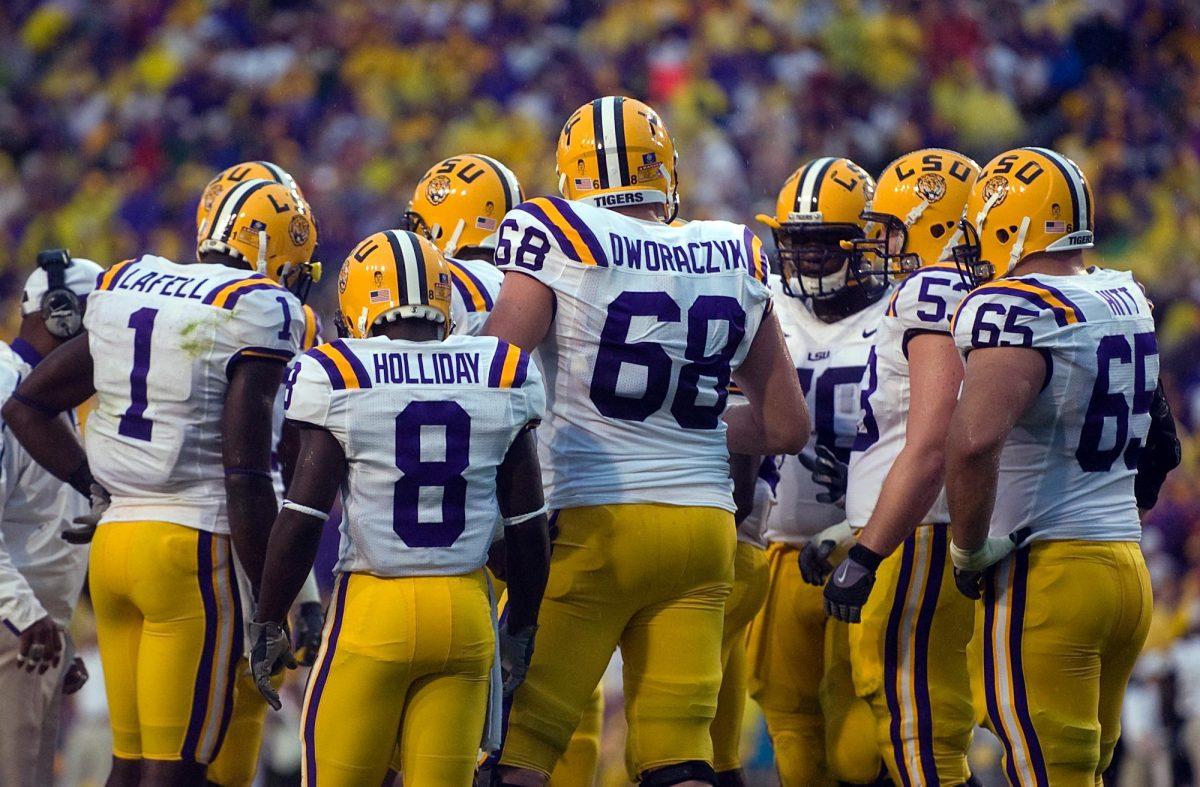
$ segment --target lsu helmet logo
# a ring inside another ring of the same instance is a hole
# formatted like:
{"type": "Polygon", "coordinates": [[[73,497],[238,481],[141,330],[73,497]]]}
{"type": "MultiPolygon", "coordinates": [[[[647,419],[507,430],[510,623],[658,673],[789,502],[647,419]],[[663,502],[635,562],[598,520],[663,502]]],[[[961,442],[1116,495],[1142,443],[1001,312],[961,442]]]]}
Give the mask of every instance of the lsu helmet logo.
{"type": "Polygon", "coordinates": [[[311,228],[309,220],[303,215],[297,214],[291,219],[288,229],[288,234],[291,241],[295,246],[303,246],[307,241],[309,237],[311,228]]]}
{"type": "Polygon", "coordinates": [[[222,182],[218,181],[211,184],[205,191],[202,198],[203,210],[207,213],[211,211],[218,198],[224,191],[224,187],[222,182]]]}
{"type": "Polygon", "coordinates": [[[983,200],[985,204],[989,203],[994,207],[998,206],[1003,203],[1007,195],[1009,188],[1009,183],[1006,177],[1002,175],[995,175],[987,180],[984,184],[982,194],[983,200]]]}
{"type": "Polygon", "coordinates": [[[348,258],[343,264],[339,273],[338,286],[339,294],[342,294],[346,292],[348,282],[350,262],[348,258]]]}
{"type": "Polygon", "coordinates": [[[942,175],[934,173],[927,173],[922,175],[918,178],[915,190],[917,194],[929,203],[936,203],[945,196],[947,188],[945,179],[942,175]]]}
{"type": "Polygon", "coordinates": [[[439,205],[445,200],[451,189],[451,182],[448,176],[442,175],[438,175],[430,180],[427,186],[426,195],[430,203],[434,205],[439,205]]]}

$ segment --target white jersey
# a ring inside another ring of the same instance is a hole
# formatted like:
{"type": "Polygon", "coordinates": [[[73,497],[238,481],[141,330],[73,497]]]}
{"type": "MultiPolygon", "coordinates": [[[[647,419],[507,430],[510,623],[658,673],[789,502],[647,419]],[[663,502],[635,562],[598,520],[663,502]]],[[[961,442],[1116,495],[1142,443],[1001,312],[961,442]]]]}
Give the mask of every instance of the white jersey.
{"type": "Polygon", "coordinates": [[[104,521],[166,521],[218,534],[228,533],[221,444],[221,422],[230,370],[242,357],[265,357],[287,362],[297,353],[305,329],[301,303],[283,287],[259,274],[215,264],[180,265],[157,256],[149,255],[117,265],[104,273],[90,297],[84,320],[93,360],[97,405],[88,422],[86,446],[93,475],[113,496],[104,521]]]}
{"type": "MultiPolygon", "coordinates": [[[[856,436],[861,413],[860,390],[865,368],[888,300],[883,299],[832,324],[819,319],[805,300],[786,295],[778,278],[772,277],[776,311],[813,420],[811,436],[803,451],[806,456],[814,458],[817,444],[829,448],[843,461],[848,461],[856,436]]],[[[767,523],[766,537],[768,541],[802,545],[822,530],[845,519],[846,513],[839,506],[818,502],[816,496],[829,490],[811,480],[811,471],[804,468],[797,456],[774,457],[779,477],[776,490],[777,502],[767,523]]]]}
{"type": "Polygon", "coordinates": [[[1015,425],[1002,451],[991,535],[1000,537],[1019,531],[1020,540],[1060,540],[1139,541],[1141,531],[1134,493],[1138,451],[1145,441],[1151,421],[1149,411],[1159,376],[1159,360],[1150,305],[1130,273],[1094,268],[1089,273],[1069,276],[1031,275],[997,280],[977,288],[962,302],[954,321],[955,342],[964,355],[976,348],[1025,345],[1041,352],[1046,362],[1046,378],[1041,392],[1015,425]]]}
{"type": "Polygon", "coordinates": [[[447,259],[453,284],[453,292],[451,300],[451,314],[455,333],[474,336],[480,334],[490,312],[494,307],[504,276],[490,261],[474,259],[447,259]]]}
{"type": "Polygon", "coordinates": [[[338,340],[310,350],[288,371],[287,418],[326,429],[341,443],[350,472],[343,493],[343,517],[337,570],[389,577],[464,574],[482,567],[501,519],[497,499],[497,470],[519,432],[542,417],[546,401],[540,374],[525,352],[494,337],[451,336],[442,342],[395,341],[384,337],[338,340]]]}
{"type": "MultiPolygon", "coordinates": [[[[905,278],[892,293],[879,325],[874,347],[868,359],[861,397],[862,414],[850,461],[845,516],[853,528],[863,528],[872,515],[885,478],[905,444],[910,396],[910,373],[907,355],[908,342],[915,336],[926,333],[950,335],[950,319],[969,289],[954,264],[944,263],[922,267],[905,278]]],[[[943,489],[922,523],[948,523],[949,518],[943,489]]]]}
{"type": "Polygon", "coordinates": [[[713,221],[694,221],[678,227],[632,218],[613,211],[555,198],[535,198],[510,211],[501,225],[496,258],[499,269],[529,274],[554,291],[556,314],[539,351],[546,377],[549,409],[551,471],[547,494],[552,509],[622,503],[661,503],[734,509],[723,418],[731,372],[739,369],[771,302],[761,244],[745,226],[713,221]]]}
{"type": "MultiPolygon", "coordinates": [[[[9,430],[3,428],[0,440],[0,621],[16,634],[47,614],[57,623],[65,626],[70,620],[84,581],[88,559],[88,547],[69,544],[60,538],[64,528],[71,526],[72,519],[89,511],[88,501],[68,484],[56,478],[34,461],[9,430]]],[[[0,343],[0,403],[7,401],[14,389],[40,359],[37,350],[18,338],[11,346],[0,343]]],[[[60,415],[75,424],[73,411],[60,415]]]]}

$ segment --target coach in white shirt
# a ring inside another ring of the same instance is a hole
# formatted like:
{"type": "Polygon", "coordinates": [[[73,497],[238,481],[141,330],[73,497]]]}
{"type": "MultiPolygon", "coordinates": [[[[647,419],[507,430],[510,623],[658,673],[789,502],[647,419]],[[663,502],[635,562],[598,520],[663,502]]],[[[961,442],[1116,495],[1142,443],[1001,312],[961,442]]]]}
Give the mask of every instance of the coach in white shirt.
{"type": "MultiPolygon", "coordinates": [[[[0,785],[42,785],[51,784],[61,696],[79,689],[88,676],[81,662],[75,660],[65,631],[80,593],[87,565],[87,546],[70,544],[61,536],[75,518],[89,513],[89,503],[80,493],[33,462],[7,428],[0,425],[0,623],[0,702],[0,785]]],[[[49,352],[80,332],[86,299],[102,269],[92,261],[71,258],[61,249],[39,254],[38,267],[26,281],[21,307],[22,319],[18,337],[10,345],[0,342],[0,405],[10,397],[19,381],[49,352]]]]}

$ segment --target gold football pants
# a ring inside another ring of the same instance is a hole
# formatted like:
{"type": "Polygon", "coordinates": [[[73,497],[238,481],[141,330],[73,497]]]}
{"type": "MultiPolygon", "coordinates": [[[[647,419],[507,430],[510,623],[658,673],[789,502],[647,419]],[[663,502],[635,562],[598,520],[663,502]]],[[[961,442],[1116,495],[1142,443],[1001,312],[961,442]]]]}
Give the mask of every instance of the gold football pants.
{"type": "Polygon", "coordinates": [[[756,545],[739,541],[736,545],[732,591],[725,605],[722,651],[723,674],[715,717],[710,728],[714,751],[713,767],[718,772],[735,770],[741,767],[740,748],[744,710],[747,696],[746,634],[748,626],[765,601],[768,581],[767,564],[764,550],[756,545]]]}
{"type": "Polygon", "coordinates": [[[1010,784],[1034,787],[1091,787],[1101,785],[1101,775],[1108,766],[1120,732],[1120,713],[1128,679],[1147,635],[1152,609],[1151,582],[1137,542],[1041,541],[1013,553],[990,571],[983,601],[984,629],[982,653],[985,692],[990,722],[1004,745],[1006,773],[1010,784]]]}
{"type": "Polygon", "coordinates": [[[898,787],[927,784],[957,785],[969,778],[966,756],[975,722],[967,662],[967,647],[973,633],[975,604],[957,591],[948,552],[949,539],[948,524],[920,525],[902,546],[880,564],[872,593],[862,612],[862,622],[850,626],[851,657],[856,694],[869,702],[876,720],[876,738],[890,776],[898,787]]]}
{"type": "Polygon", "coordinates": [[[90,549],[89,575],[112,732],[114,755],[121,758],[209,763],[220,748],[230,720],[236,665],[243,652],[243,626],[229,538],[172,523],[155,521],[104,522],[97,530],[90,549]]]}
{"type": "Polygon", "coordinates": [[[773,745],[778,773],[783,787],[820,787],[838,782],[867,783],[877,778],[881,766],[874,736],[875,721],[869,706],[855,695],[851,672],[848,625],[824,615],[822,589],[803,582],[798,565],[798,547],[776,542],[767,549],[769,587],[766,602],[748,629],[749,692],[762,708],[773,745]]]}
{"type": "Polygon", "coordinates": [[[502,764],[550,773],[562,755],[588,701],[618,644],[622,651],[632,776],[656,767],[692,760],[712,762],[713,752],[709,729],[714,717],[721,677],[721,647],[724,607],[732,582],[735,531],[731,513],[717,508],[649,504],[624,504],[563,509],[558,516],[559,534],[554,544],[549,582],[540,613],[537,642],[527,680],[515,693],[502,764]]]}
{"type": "Polygon", "coordinates": [[[335,785],[380,785],[397,745],[405,787],[438,787],[471,783],[486,716],[490,672],[495,644],[486,580],[482,570],[467,575],[383,578],[362,574],[340,575],[326,624],[323,643],[306,688],[301,724],[303,778],[306,784],[335,785]]]}

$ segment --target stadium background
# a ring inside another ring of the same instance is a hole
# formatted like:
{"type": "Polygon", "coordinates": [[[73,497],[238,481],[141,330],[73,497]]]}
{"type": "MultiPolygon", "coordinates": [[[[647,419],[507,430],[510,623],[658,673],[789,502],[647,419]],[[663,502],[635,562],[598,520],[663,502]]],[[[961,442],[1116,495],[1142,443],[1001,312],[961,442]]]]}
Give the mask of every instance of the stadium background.
{"type": "MultiPolygon", "coordinates": [[[[191,259],[197,194],[214,172],[239,160],[268,158],[295,174],[319,216],[322,259],[333,272],[356,239],[399,221],[418,175],[441,156],[470,151],[494,155],[512,166],[531,195],[554,192],[553,144],[568,111],[596,95],[623,93],[644,99],[661,111],[681,150],[682,216],[754,221],[792,168],[817,155],[847,155],[875,173],[898,153],[931,144],[959,149],[982,161],[1018,143],[1050,145],[1078,161],[1097,191],[1098,256],[1103,264],[1135,270],[1156,302],[1166,386],[1186,432],[1184,461],[1146,522],[1145,547],[1155,582],[1158,619],[1127,702],[1123,769],[1128,784],[1187,783],[1189,751],[1200,759],[1200,493],[1194,425],[1200,409],[1200,5],[1193,0],[915,1],[842,0],[634,1],[526,0],[411,2],[202,2],[198,0],[6,0],[0,11],[0,296],[15,318],[14,294],[41,247],[61,246],[106,265],[147,250],[178,260],[191,259]]],[[[97,679],[68,710],[62,761],[65,784],[93,782],[107,763],[103,693],[97,679]]],[[[286,715],[268,739],[270,771],[287,774],[297,754],[286,715]]],[[[746,732],[752,767],[768,781],[769,754],[753,717],[746,732]]],[[[606,740],[607,783],[620,783],[620,729],[606,740]]],[[[333,301],[329,276],[314,298],[328,319],[333,301]]],[[[87,648],[89,622],[84,610],[77,619],[78,638],[87,648]]],[[[620,726],[619,697],[609,708],[609,729],[620,726]]]]}

